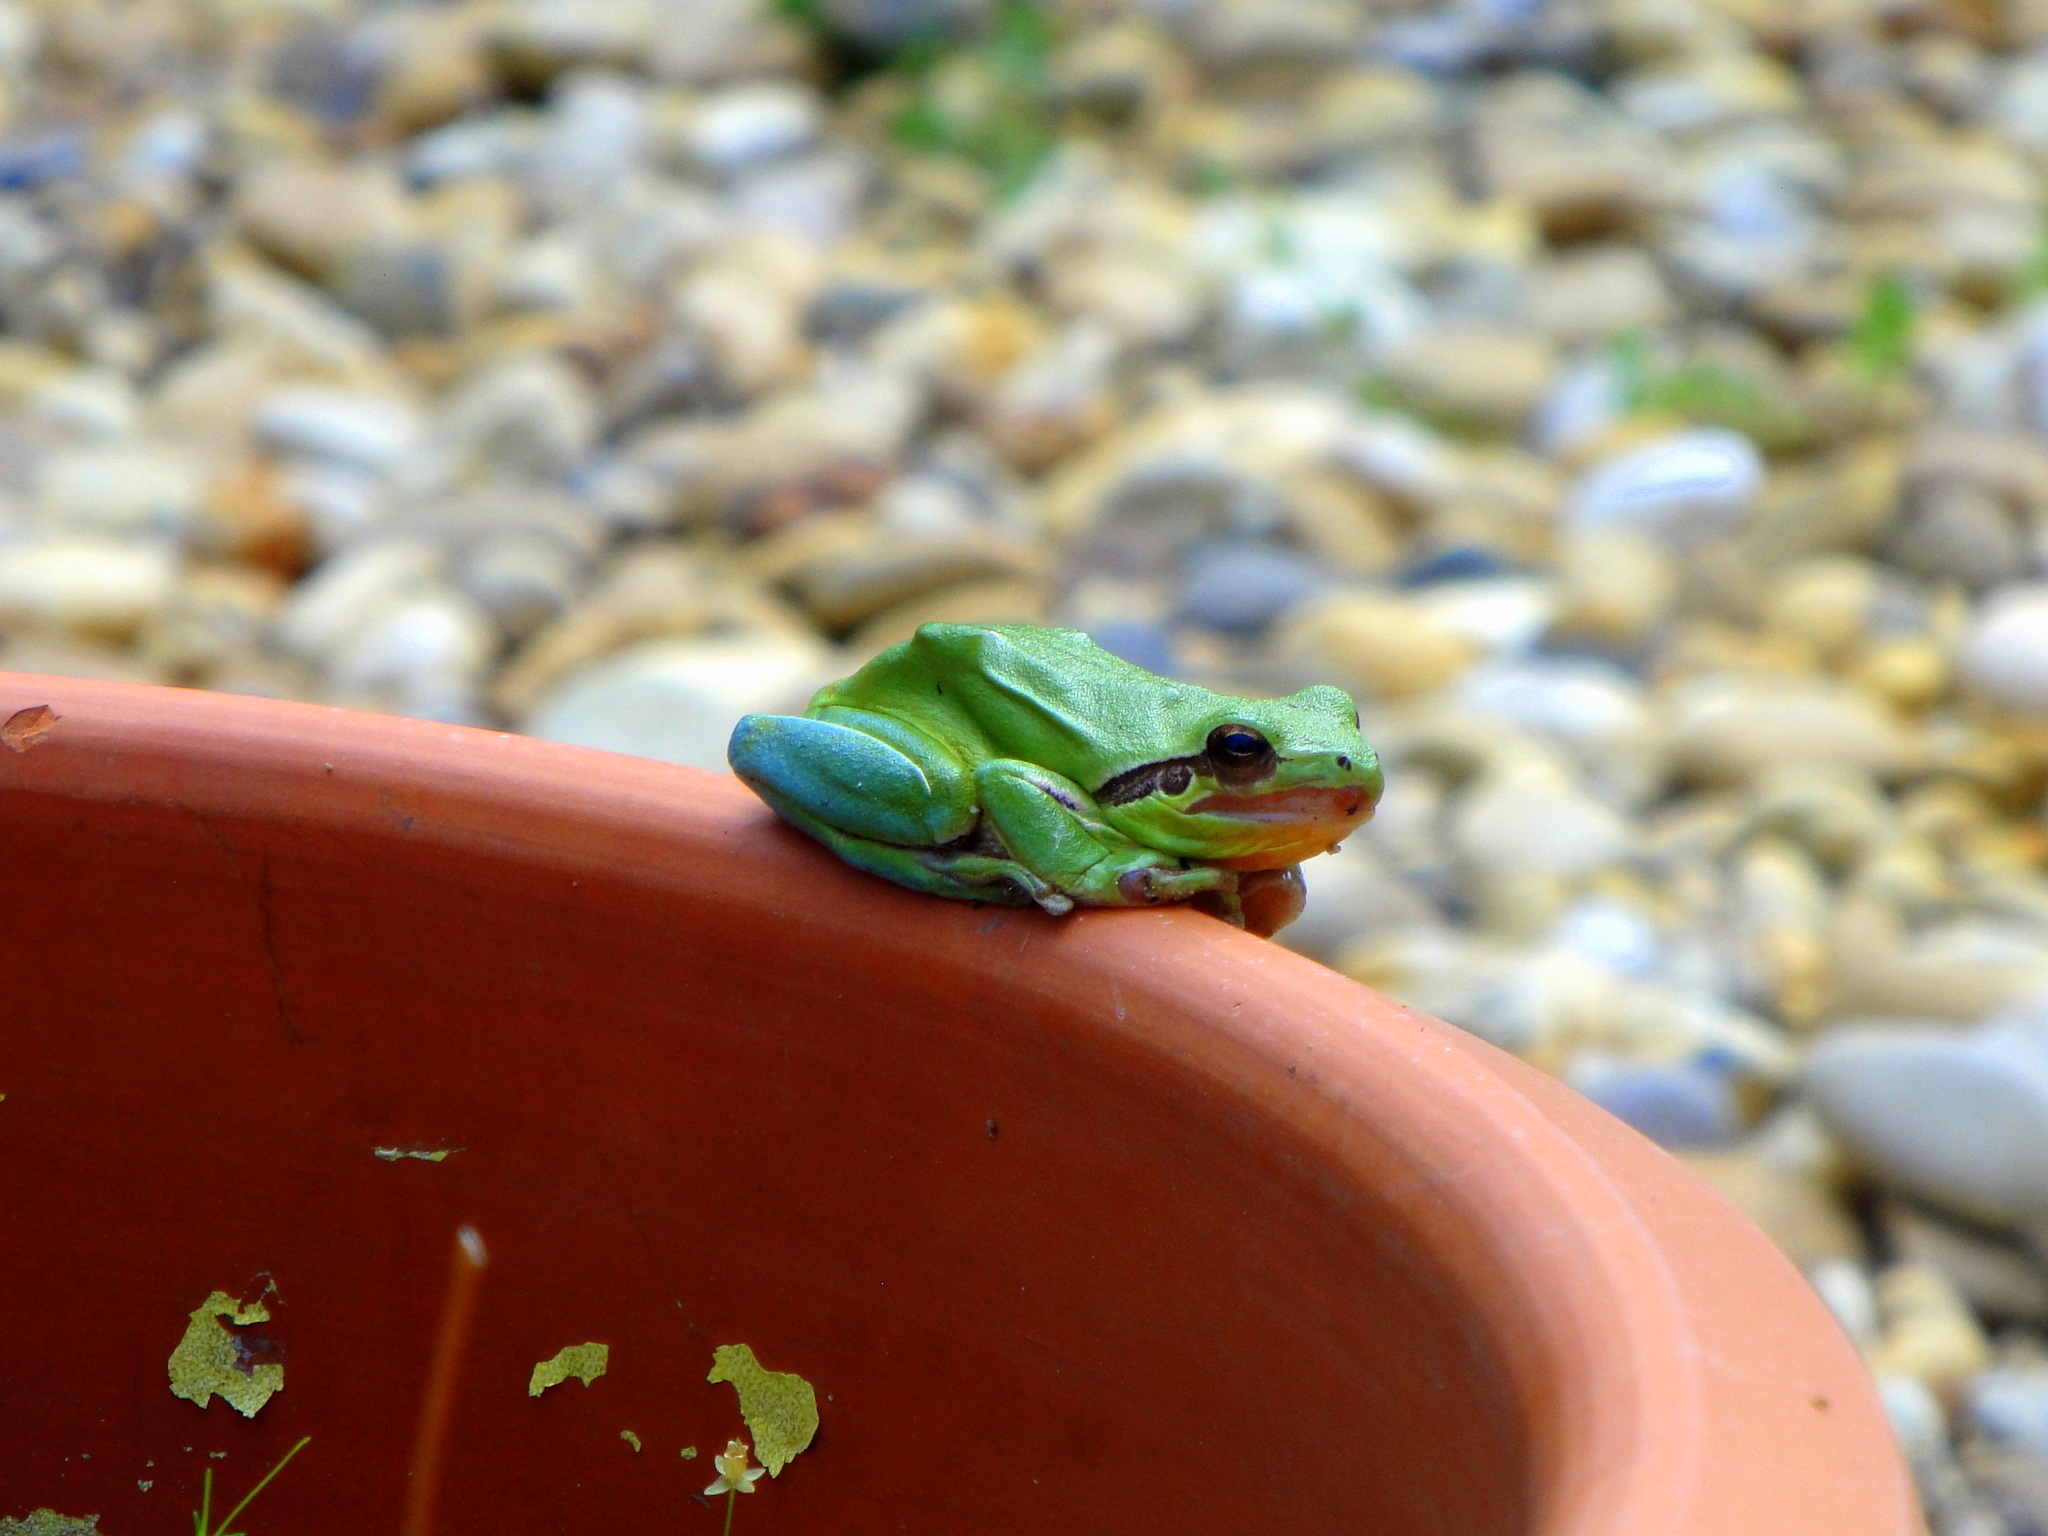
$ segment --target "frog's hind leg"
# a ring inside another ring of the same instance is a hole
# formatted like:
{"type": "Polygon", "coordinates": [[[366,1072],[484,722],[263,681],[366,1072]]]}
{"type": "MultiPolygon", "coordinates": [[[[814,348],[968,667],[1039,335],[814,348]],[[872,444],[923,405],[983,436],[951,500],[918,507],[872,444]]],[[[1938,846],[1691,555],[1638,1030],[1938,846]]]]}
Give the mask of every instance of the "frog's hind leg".
{"type": "Polygon", "coordinates": [[[786,820],[854,866],[907,887],[944,896],[1014,905],[1061,900],[1048,884],[1003,855],[1002,847],[982,837],[973,778],[948,754],[898,722],[857,711],[834,709],[826,719],[753,715],[741,720],[727,753],[737,775],[786,820]]]}
{"type": "Polygon", "coordinates": [[[728,760],[737,775],[788,819],[840,852],[827,833],[911,849],[928,849],[956,841],[974,831],[978,804],[972,778],[945,750],[899,722],[861,712],[834,709],[830,719],[751,714],[740,721],[729,743],[728,760]]]}
{"type": "Polygon", "coordinates": [[[756,791],[784,818],[852,866],[911,889],[950,898],[983,901],[1001,905],[1027,906],[1038,900],[1058,904],[1062,898],[1012,860],[957,848],[925,849],[906,847],[844,833],[757,784],[756,791]]]}

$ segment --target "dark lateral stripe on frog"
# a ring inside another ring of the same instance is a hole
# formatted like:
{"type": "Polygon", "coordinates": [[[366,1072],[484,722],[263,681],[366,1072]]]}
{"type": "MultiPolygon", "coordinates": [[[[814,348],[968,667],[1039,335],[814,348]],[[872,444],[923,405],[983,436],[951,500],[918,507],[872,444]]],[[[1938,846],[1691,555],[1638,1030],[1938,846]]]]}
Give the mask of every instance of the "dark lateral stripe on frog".
{"type": "Polygon", "coordinates": [[[1197,755],[1143,765],[1112,777],[1099,788],[1095,797],[1099,804],[1113,806],[1129,804],[1156,793],[1175,795],[1185,792],[1192,783],[1196,770],[1203,765],[1203,756],[1197,755]]]}

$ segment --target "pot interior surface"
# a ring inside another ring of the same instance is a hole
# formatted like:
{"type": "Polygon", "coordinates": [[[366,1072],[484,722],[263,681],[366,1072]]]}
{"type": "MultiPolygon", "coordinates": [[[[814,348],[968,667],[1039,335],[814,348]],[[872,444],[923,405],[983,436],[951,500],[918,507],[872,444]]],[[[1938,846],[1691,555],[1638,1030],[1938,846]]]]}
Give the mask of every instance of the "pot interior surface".
{"type": "Polygon", "coordinates": [[[313,1442],[239,1523],[252,1533],[396,1530],[456,1225],[473,1222],[490,1248],[454,1416],[439,1527],[450,1532],[714,1530],[725,1508],[702,1498],[714,1453],[743,1429],[733,1388],[705,1382],[715,1345],[739,1343],[815,1384],[822,1422],[813,1446],[739,1505],[734,1532],[1333,1532],[1465,1536],[1529,1529],[1535,1454],[1499,1345],[1405,1212],[1430,1175],[1417,1165],[1407,1194],[1345,1178],[1308,1137],[1184,1053],[1151,994],[1109,995],[1059,976],[1059,926],[1031,914],[895,898],[865,931],[834,907],[852,880],[791,843],[789,868],[822,872],[769,919],[715,877],[628,868],[427,839],[404,796],[383,796],[383,821],[199,814],[169,796],[120,804],[0,793],[13,1002],[0,1051],[0,1282],[9,1339],[0,1350],[0,1513],[96,1513],[111,1536],[179,1527],[209,1466],[231,1500],[303,1434],[313,1442]],[[271,1322],[244,1330],[285,1387],[254,1419],[172,1396],[165,1360],[209,1292],[251,1300],[270,1287],[271,1322]],[[529,1395],[533,1365],[584,1341],[609,1345],[608,1374],[529,1395]],[[375,1153],[452,1149],[443,1162],[375,1153]]]}

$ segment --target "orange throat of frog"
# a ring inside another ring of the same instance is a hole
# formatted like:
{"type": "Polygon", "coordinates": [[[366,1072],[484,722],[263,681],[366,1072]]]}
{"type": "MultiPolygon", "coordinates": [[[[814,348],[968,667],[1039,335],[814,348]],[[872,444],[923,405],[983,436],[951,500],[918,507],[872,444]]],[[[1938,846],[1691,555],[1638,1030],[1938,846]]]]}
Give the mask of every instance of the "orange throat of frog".
{"type": "Polygon", "coordinates": [[[1272,833],[1257,852],[1214,860],[1223,867],[1249,871],[1283,868],[1332,849],[1369,817],[1374,803],[1363,788],[1306,786],[1260,794],[1211,793],[1188,807],[1191,813],[1218,816],[1272,833]]]}

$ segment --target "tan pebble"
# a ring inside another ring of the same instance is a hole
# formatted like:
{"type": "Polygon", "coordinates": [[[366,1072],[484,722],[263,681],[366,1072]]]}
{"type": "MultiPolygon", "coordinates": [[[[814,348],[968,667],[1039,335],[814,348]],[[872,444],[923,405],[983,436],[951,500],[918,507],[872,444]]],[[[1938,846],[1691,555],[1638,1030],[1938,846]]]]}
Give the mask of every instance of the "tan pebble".
{"type": "Polygon", "coordinates": [[[0,627],[45,627],[110,639],[125,639],[168,607],[175,590],[177,560],[168,549],[158,544],[82,538],[50,538],[0,546],[0,627]]]}
{"type": "Polygon", "coordinates": [[[1923,836],[1908,835],[1874,849],[1855,869],[1851,888],[1859,898],[1878,903],[1891,914],[1918,922],[1958,899],[1962,893],[1939,850],[1923,836]]]}
{"type": "Polygon", "coordinates": [[[946,587],[995,578],[1015,578],[1033,575],[1039,563],[1036,549],[1007,539],[976,535],[910,538],[877,532],[821,558],[806,560],[786,576],[787,585],[810,614],[829,631],[845,631],[893,606],[946,587]]]}
{"type": "Polygon", "coordinates": [[[1847,899],[1839,906],[1832,926],[1839,984],[1835,1005],[1841,1013],[1972,1022],[2048,989],[2048,942],[2025,942],[2000,925],[1966,919],[1933,923],[1909,936],[1896,910],[1866,897],[1847,899]]]}
{"type": "Polygon", "coordinates": [[[1013,467],[1025,474],[1038,474],[1104,433],[1115,423],[1118,408],[1110,376],[1116,355],[1115,341],[1102,326],[1084,320],[1019,361],[987,396],[976,419],[983,435],[1013,467]]]}
{"type": "Polygon", "coordinates": [[[1402,395],[1422,412],[1503,429],[1517,428],[1547,389],[1557,364],[1555,355],[1547,340],[1533,334],[1472,325],[1443,325],[1423,332],[1393,351],[1385,365],[1385,373],[1402,395]]]}
{"type": "Polygon", "coordinates": [[[621,557],[599,583],[565,614],[543,627],[516,652],[492,684],[493,705],[510,718],[522,718],[566,676],[636,641],[699,633],[712,623],[717,611],[711,574],[679,546],[655,544],[642,546],[621,557]]]}
{"type": "Polygon", "coordinates": [[[335,272],[346,256],[371,246],[396,245],[404,236],[408,222],[404,194],[393,178],[369,169],[296,159],[273,162],[258,169],[236,190],[236,209],[242,230],[252,243],[292,270],[318,281],[335,272]]]}
{"type": "Polygon", "coordinates": [[[1633,331],[1652,332],[1668,323],[1675,310],[1674,300],[1656,265],[1645,252],[1628,245],[1602,244],[1556,257],[1533,272],[1527,310],[1532,323],[1563,344],[1603,340],[1633,331]]]}
{"type": "Polygon", "coordinates": [[[1149,253],[1109,254],[1062,263],[1049,276],[1048,299],[1060,313],[1094,319],[1121,344],[1135,346],[1165,346],[1186,340],[1203,318],[1205,296],[1197,276],[1167,254],[1149,253]]]}
{"type": "Polygon", "coordinates": [[[1824,459],[1776,472],[1768,479],[1755,515],[1739,541],[1745,558],[1756,568],[1771,568],[1804,556],[1849,551],[1869,546],[1882,535],[1898,515],[1903,485],[1903,454],[1895,439],[1873,435],[1824,459]]]}
{"type": "Polygon", "coordinates": [[[1307,467],[1283,478],[1283,492],[1291,525],[1311,549],[1338,571],[1348,575],[1381,576],[1398,562],[1402,549],[1387,498],[1354,478],[1323,468],[1307,467]]]}
{"type": "Polygon", "coordinates": [[[39,632],[0,638],[0,668],[17,672],[146,684],[165,684],[179,680],[148,656],[137,654],[133,647],[118,646],[82,636],[39,632]]]}
{"type": "Polygon", "coordinates": [[[1879,641],[1869,645],[1853,658],[1847,670],[1847,678],[1903,711],[1916,712],[1932,706],[1948,692],[1953,677],[1945,649],[1928,637],[1917,636],[1879,641]]]}
{"type": "Polygon", "coordinates": [[[290,578],[303,572],[313,561],[312,531],[304,509],[285,492],[284,477],[273,463],[246,460],[210,483],[196,517],[191,546],[196,554],[237,560],[290,578]]]}
{"type": "Polygon", "coordinates": [[[1764,621],[1773,629],[1806,642],[1824,662],[1838,658],[1864,636],[1879,586],[1879,574],[1873,563],[1850,555],[1803,559],[1777,572],[1764,596],[1764,621]]]}
{"type": "Polygon", "coordinates": [[[376,89],[373,112],[380,125],[403,137],[453,119],[486,95],[493,84],[480,7],[469,6],[443,12],[400,12],[381,15],[372,36],[390,61],[376,89]]]}
{"type": "Polygon", "coordinates": [[[1560,632],[1631,645],[1649,634],[1669,613],[1677,593],[1677,575],[1672,559],[1654,540],[1617,529],[1581,533],[1566,541],[1558,554],[1562,583],[1560,611],[1554,627],[1560,632]]]}
{"type": "Polygon", "coordinates": [[[269,624],[285,598],[286,583],[276,574],[244,565],[212,564],[195,566],[186,572],[165,612],[142,632],[137,641],[137,653],[172,677],[184,682],[207,684],[224,669],[239,668],[261,650],[269,624]]]}
{"type": "Polygon", "coordinates": [[[1900,1259],[1941,1272],[1978,1314],[2005,1321],[2048,1322],[2048,1275],[2019,1243],[1983,1232],[1895,1199],[1885,1200],[1878,1216],[1886,1236],[1900,1259]]]}
{"type": "Polygon", "coordinates": [[[1446,627],[1428,621],[1406,600],[1393,596],[1349,595],[1303,604],[1286,617],[1276,643],[1279,650],[1327,668],[1336,681],[1376,699],[1400,699],[1431,692],[1452,680],[1478,657],[1476,644],[1446,627]]]}
{"type": "Polygon", "coordinates": [[[1467,788],[1454,807],[1449,828],[1452,846],[1472,867],[1502,876],[1534,875],[1565,881],[1582,877],[1620,857],[1629,845],[1629,826],[1614,810],[1584,793],[1559,766],[1538,757],[1515,756],[1504,761],[1467,788]]]}
{"type": "Polygon", "coordinates": [[[1751,826],[1790,838],[1814,857],[1829,874],[1839,874],[1892,835],[1894,820],[1890,803],[1869,772],[1842,765],[1790,763],[1766,770],[1756,783],[1750,803],[1751,826]]]}
{"type": "Polygon", "coordinates": [[[1028,307],[1010,295],[999,293],[927,306],[896,322],[875,339],[876,356],[886,365],[899,365],[919,370],[942,401],[956,409],[972,409],[982,404],[1005,376],[1044,341],[1047,329],[1028,307]]]}
{"type": "Polygon", "coordinates": [[[1046,616],[1046,592],[1042,582],[1001,578],[961,582],[931,591],[872,615],[846,641],[849,652],[867,656],[910,638],[921,624],[929,622],[992,624],[997,623],[1043,623],[1046,616]]]}
{"type": "Polygon", "coordinates": [[[1950,1403],[1965,1382],[1991,1362],[1991,1349],[1982,1328],[1951,1281],[1938,1270],[1924,1263],[1895,1264],[1878,1276],[1877,1291],[1882,1327],[1880,1338],[1867,1354],[1870,1366],[1877,1374],[1906,1376],[1918,1380],[1950,1403]]]}
{"type": "Polygon", "coordinates": [[[1879,774],[1899,773],[1915,761],[1918,742],[1888,706],[1857,691],[1815,679],[1764,679],[1727,674],[1692,679],[1672,689],[1666,699],[1674,762],[1686,776],[1710,782],[1745,779],[1790,761],[1837,763],[1879,774]]]}
{"type": "Polygon", "coordinates": [[[1832,957],[1828,942],[1829,893],[1822,874],[1801,848],[1783,839],[1768,837],[1753,840],[1742,852],[1735,871],[1738,934],[1742,967],[1750,994],[1793,1029],[1811,1028],[1826,1004],[1832,983],[1832,957]]]}

